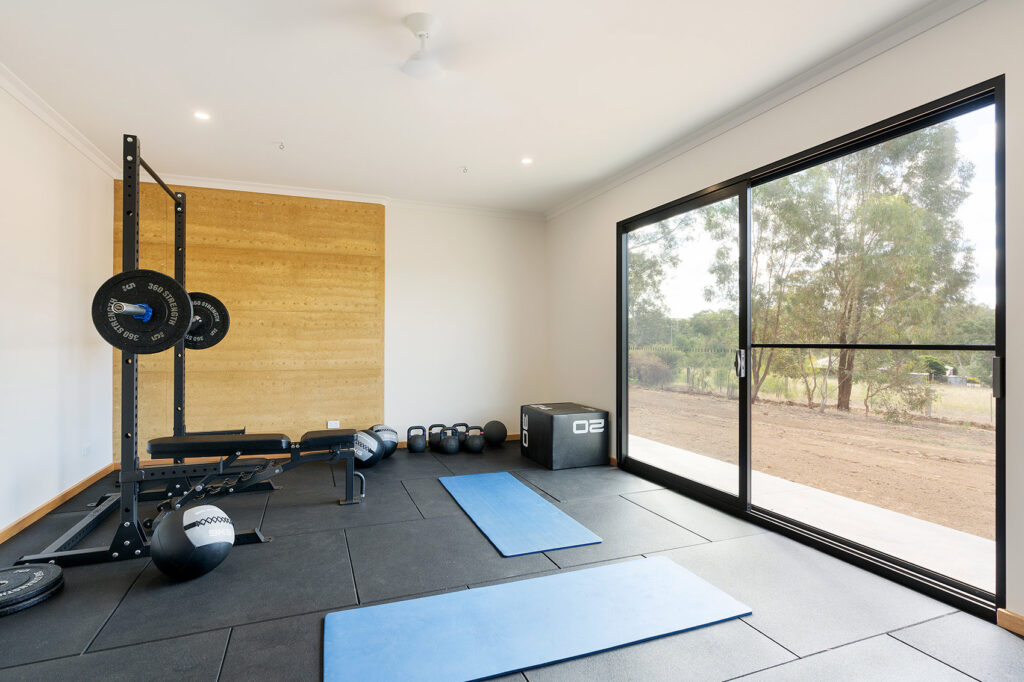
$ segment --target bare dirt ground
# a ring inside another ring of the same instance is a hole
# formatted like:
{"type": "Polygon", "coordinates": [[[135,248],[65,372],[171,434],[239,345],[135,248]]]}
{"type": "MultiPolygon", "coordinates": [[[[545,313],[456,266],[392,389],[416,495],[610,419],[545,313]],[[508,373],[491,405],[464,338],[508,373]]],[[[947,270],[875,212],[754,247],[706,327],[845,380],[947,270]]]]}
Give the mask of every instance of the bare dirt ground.
{"type": "MultiPolygon", "coordinates": [[[[995,494],[995,432],[989,429],[923,420],[908,424],[891,424],[878,417],[827,411],[823,414],[809,408],[758,402],[752,409],[752,462],[755,470],[994,540],[995,494]]],[[[629,429],[632,434],[725,461],[736,462],[738,401],[715,396],[629,387],[629,429]]],[[[758,500],[754,491],[755,502],[770,508],[770,500],[758,500]]]]}

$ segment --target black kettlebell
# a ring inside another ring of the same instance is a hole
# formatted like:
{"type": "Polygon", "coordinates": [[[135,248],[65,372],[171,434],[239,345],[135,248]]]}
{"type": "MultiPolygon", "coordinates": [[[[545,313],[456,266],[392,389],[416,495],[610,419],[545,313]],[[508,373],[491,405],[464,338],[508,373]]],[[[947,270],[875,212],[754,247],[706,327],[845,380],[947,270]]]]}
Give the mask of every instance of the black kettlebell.
{"type": "Polygon", "coordinates": [[[451,427],[447,427],[442,430],[439,445],[439,452],[450,455],[455,454],[459,451],[459,444],[458,431],[451,427]]]}
{"type": "Polygon", "coordinates": [[[463,422],[464,423],[456,423],[452,425],[452,429],[456,429],[458,438],[459,439],[460,449],[462,448],[465,442],[467,433],[469,426],[468,424],[463,422]]]}
{"type": "Polygon", "coordinates": [[[441,437],[441,431],[445,429],[445,424],[431,424],[428,429],[428,434],[427,438],[429,447],[431,451],[438,451],[441,437]]]}
{"type": "Polygon", "coordinates": [[[422,426],[411,426],[407,431],[407,447],[409,452],[416,453],[421,453],[425,451],[427,446],[426,429],[422,426]],[[421,433],[413,433],[417,431],[421,433]]]}
{"type": "Polygon", "coordinates": [[[463,447],[466,452],[478,454],[484,451],[485,443],[483,432],[483,428],[479,426],[469,426],[466,432],[466,436],[463,447]],[[472,433],[475,431],[479,433],[472,433]]]}

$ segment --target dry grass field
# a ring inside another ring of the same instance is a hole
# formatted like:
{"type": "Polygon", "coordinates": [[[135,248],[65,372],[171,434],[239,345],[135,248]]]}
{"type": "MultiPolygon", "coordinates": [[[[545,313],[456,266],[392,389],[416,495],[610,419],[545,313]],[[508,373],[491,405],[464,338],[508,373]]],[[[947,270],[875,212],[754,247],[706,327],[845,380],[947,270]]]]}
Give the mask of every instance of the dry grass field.
{"type": "MultiPolygon", "coordinates": [[[[990,392],[973,388],[941,386],[958,392],[943,394],[933,407],[933,419],[915,418],[911,423],[891,424],[877,415],[829,410],[823,413],[801,406],[759,401],[752,409],[752,459],[753,469],[990,539],[994,539],[995,467],[995,432],[991,427],[962,424],[966,415],[988,417],[985,402],[965,399],[975,395],[987,400],[990,392]]],[[[736,462],[737,401],[718,396],[629,387],[629,427],[632,434],[725,461],[736,462]]],[[[756,498],[756,503],[771,508],[770,500],[756,498]]]]}

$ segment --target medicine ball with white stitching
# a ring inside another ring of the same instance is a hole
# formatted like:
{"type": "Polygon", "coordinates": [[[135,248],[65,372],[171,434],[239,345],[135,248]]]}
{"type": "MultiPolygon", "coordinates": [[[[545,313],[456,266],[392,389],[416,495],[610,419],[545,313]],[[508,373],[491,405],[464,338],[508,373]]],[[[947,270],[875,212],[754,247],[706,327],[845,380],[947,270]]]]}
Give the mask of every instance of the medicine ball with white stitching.
{"type": "Polygon", "coordinates": [[[370,430],[380,437],[383,442],[385,447],[384,458],[390,457],[397,449],[398,443],[398,432],[391,427],[383,424],[373,425],[370,430]]]}
{"type": "Polygon", "coordinates": [[[218,507],[210,505],[201,505],[170,513],[161,520],[151,539],[151,555],[155,566],[167,576],[176,580],[189,580],[205,574],[217,567],[227,556],[233,546],[235,536],[233,525],[229,517],[218,507]]]}
{"type": "Polygon", "coordinates": [[[374,466],[384,457],[385,449],[384,441],[376,434],[369,430],[361,430],[356,433],[355,452],[355,464],[357,468],[368,468],[374,466]]]}

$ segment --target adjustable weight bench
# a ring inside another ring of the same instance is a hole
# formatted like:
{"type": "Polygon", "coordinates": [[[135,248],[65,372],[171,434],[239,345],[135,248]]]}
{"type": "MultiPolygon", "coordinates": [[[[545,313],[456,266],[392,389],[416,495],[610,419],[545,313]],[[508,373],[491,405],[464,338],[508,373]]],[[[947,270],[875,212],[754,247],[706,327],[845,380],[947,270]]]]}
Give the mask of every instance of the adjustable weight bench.
{"type": "MultiPolygon", "coordinates": [[[[356,431],[347,428],[307,432],[296,444],[283,434],[200,434],[152,439],[146,449],[156,459],[172,459],[174,464],[143,467],[132,453],[123,458],[119,478],[120,492],[103,495],[91,512],[38,554],[22,556],[15,563],[55,563],[64,567],[150,556],[148,532],[168,511],[179,508],[192,501],[249,490],[290,469],[309,462],[345,463],[345,496],[338,504],[356,504],[366,495],[365,477],[355,470],[356,431]],[[141,488],[163,481],[184,481],[180,489],[168,486],[167,496],[159,503],[157,520],[140,520],[138,514],[141,488]],[[75,549],[77,544],[100,525],[104,519],[116,510],[120,510],[121,521],[109,545],[75,549]],[[186,462],[198,457],[216,457],[218,461],[186,462]],[[239,459],[246,455],[265,456],[269,459],[239,459]],[[357,476],[361,484],[358,496],[354,490],[357,476]],[[272,459],[287,454],[287,459],[272,459]]],[[[268,542],[258,529],[236,532],[235,545],[268,542]]]]}
{"type": "Polygon", "coordinates": [[[332,465],[345,461],[345,496],[338,504],[355,504],[365,495],[366,483],[362,474],[355,471],[355,429],[309,431],[295,444],[285,434],[198,434],[157,438],[148,441],[147,452],[155,459],[173,459],[179,462],[198,457],[219,457],[217,470],[209,473],[190,485],[180,497],[170,494],[171,499],[163,501],[157,508],[161,511],[179,508],[195,500],[243,491],[270,479],[283,472],[308,462],[324,461],[332,465]],[[257,456],[274,456],[288,453],[288,459],[278,460],[268,459],[239,461],[240,457],[257,456]],[[355,495],[355,480],[358,476],[360,483],[360,496],[355,495]]]}

